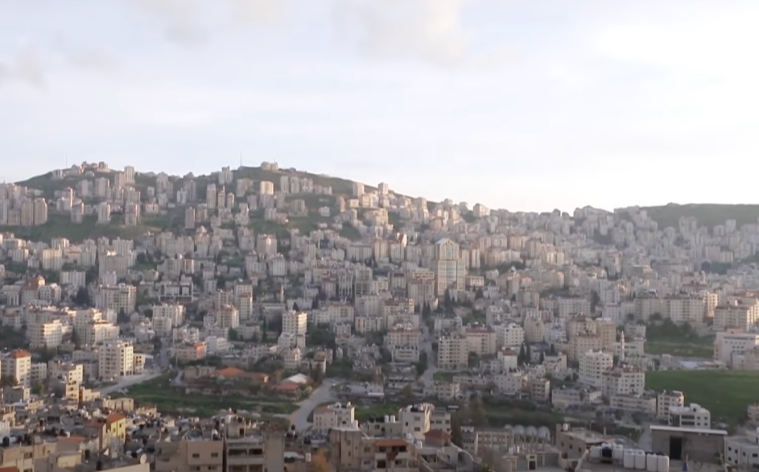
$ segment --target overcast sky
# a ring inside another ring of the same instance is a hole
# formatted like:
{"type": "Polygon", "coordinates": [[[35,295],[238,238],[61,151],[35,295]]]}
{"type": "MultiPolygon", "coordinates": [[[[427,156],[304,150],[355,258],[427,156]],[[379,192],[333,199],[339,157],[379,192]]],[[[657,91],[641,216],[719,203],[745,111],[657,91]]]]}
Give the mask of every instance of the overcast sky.
{"type": "Polygon", "coordinates": [[[759,169],[759,54],[759,1],[730,0],[225,0],[0,0],[0,179],[17,181],[73,162],[106,160],[113,168],[132,163],[140,170],[206,173],[227,165],[257,165],[266,159],[284,166],[376,183],[383,181],[402,193],[521,210],[569,210],[586,204],[604,208],[674,202],[757,203],[756,176],[759,169]]]}

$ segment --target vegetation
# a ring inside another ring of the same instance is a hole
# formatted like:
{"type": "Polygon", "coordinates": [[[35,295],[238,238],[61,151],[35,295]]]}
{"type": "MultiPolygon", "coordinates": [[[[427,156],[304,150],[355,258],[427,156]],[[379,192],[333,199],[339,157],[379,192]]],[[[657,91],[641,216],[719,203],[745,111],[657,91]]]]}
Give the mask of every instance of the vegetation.
{"type": "Polygon", "coordinates": [[[759,216],[759,205],[745,204],[691,204],[685,205],[669,204],[664,206],[640,208],[646,211],[649,217],[658,223],[660,230],[670,226],[677,228],[681,217],[695,217],[701,225],[709,227],[724,224],[727,219],[735,219],[738,227],[745,224],[756,223],[759,216]]]}
{"type": "Polygon", "coordinates": [[[656,390],[678,390],[683,392],[688,403],[696,403],[710,410],[713,421],[723,420],[727,422],[734,423],[745,417],[748,404],[757,402],[756,393],[759,389],[759,373],[744,371],[714,370],[679,370],[677,371],[661,371],[647,372],[646,377],[647,387],[656,390]]]}
{"type": "Polygon", "coordinates": [[[170,385],[173,374],[168,374],[152,380],[130,387],[128,391],[128,396],[133,397],[137,403],[155,405],[161,413],[176,414],[184,414],[191,413],[203,416],[210,416],[217,414],[219,410],[231,408],[240,410],[257,411],[270,414],[290,414],[298,408],[290,401],[275,402],[269,401],[263,402],[257,399],[232,396],[219,396],[189,395],[170,385]]]}
{"type": "Polygon", "coordinates": [[[127,227],[113,220],[110,224],[97,224],[96,216],[86,216],[81,224],[71,222],[70,217],[62,215],[50,215],[46,224],[38,226],[27,227],[13,226],[0,226],[0,232],[10,232],[18,237],[34,241],[50,242],[54,238],[66,238],[73,242],[79,242],[89,239],[96,239],[100,237],[106,237],[136,238],[149,231],[158,231],[160,227],[145,224],[127,227]]]}
{"type": "Polygon", "coordinates": [[[645,352],[651,354],[669,354],[675,356],[709,358],[713,357],[713,336],[701,336],[688,324],[676,325],[669,319],[662,320],[660,314],[653,314],[647,328],[647,341],[645,345],[645,352]]]}
{"type": "Polygon", "coordinates": [[[380,417],[388,415],[397,415],[398,411],[402,406],[398,404],[386,403],[385,404],[381,404],[369,406],[357,406],[355,414],[357,420],[361,421],[365,421],[371,418],[380,417]]]}

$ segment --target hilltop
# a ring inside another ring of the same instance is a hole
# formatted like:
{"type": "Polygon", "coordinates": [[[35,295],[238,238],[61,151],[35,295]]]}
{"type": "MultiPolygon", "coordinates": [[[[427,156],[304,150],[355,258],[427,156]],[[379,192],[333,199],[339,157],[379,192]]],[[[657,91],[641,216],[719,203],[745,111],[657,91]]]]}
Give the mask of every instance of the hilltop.
{"type": "Polygon", "coordinates": [[[662,206],[640,207],[647,212],[649,217],[658,223],[660,230],[670,226],[677,227],[680,217],[695,217],[700,225],[710,227],[723,224],[730,219],[736,220],[737,227],[747,224],[756,224],[759,219],[759,204],[670,204],[662,206]]]}
{"type": "MultiPolygon", "coordinates": [[[[67,188],[73,188],[79,195],[78,186],[81,181],[104,177],[112,181],[114,173],[111,169],[90,169],[91,175],[70,175],[56,170],[15,183],[35,190],[51,204],[48,221],[45,225],[25,227],[18,226],[0,227],[0,231],[8,231],[31,240],[47,241],[55,237],[64,237],[76,241],[104,236],[109,237],[135,238],[147,232],[183,231],[185,206],[173,205],[162,209],[159,214],[142,214],[139,226],[128,226],[122,225],[123,218],[115,217],[110,224],[98,224],[96,215],[87,214],[81,223],[72,223],[69,215],[54,211],[54,202],[67,188]]],[[[329,193],[305,193],[286,195],[287,204],[300,199],[305,203],[305,214],[291,216],[286,224],[264,219],[264,210],[260,208],[250,212],[250,226],[259,232],[281,232],[288,229],[298,229],[302,232],[308,232],[322,225],[328,225],[334,222],[335,211],[340,197],[348,198],[352,196],[356,182],[342,178],[312,173],[291,168],[241,167],[232,171],[235,182],[241,179],[250,179],[256,189],[260,181],[273,182],[275,190],[280,191],[280,177],[285,176],[310,180],[315,187],[329,188],[329,193]],[[319,210],[325,207],[331,209],[330,216],[324,216],[319,210]]],[[[219,172],[207,175],[167,176],[170,183],[169,194],[176,194],[189,179],[195,182],[197,196],[203,201],[208,184],[219,184],[219,172]]],[[[136,171],[132,187],[140,192],[144,202],[150,188],[157,189],[159,173],[136,171]]],[[[360,235],[353,226],[345,225],[340,232],[346,238],[359,239],[360,235]]],[[[83,204],[96,205],[99,199],[83,198],[83,204]]],[[[389,219],[394,223],[401,223],[397,214],[391,214],[389,219]]],[[[362,184],[365,191],[376,191],[376,186],[362,184]]],[[[235,186],[234,183],[227,185],[227,192],[235,192],[235,186]]],[[[359,208],[359,216],[363,217],[366,211],[359,208]]]]}

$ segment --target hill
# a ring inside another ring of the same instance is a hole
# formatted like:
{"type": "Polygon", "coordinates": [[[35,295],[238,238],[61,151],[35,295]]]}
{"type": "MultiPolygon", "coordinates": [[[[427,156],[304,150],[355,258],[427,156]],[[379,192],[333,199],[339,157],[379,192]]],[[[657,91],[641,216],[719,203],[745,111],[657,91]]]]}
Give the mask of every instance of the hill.
{"type": "MultiPolygon", "coordinates": [[[[282,224],[264,219],[264,209],[251,210],[250,215],[250,226],[257,232],[282,233],[289,229],[297,229],[303,232],[308,232],[323,224],[333,223],[338,196],[349,197],[353,194],[354,181],[341,178],[300,171],[292,168],[271,170],[260,167],[241,167],[233,171],[235,181],[239,179],[251,179],[256,190],[259,181],[272,181],[276,190],[280,190],[280,177],[286,176],[310,179],[315,186],[331,187],[332,194],[305,193],[288,195],[285,201],[302,200],[306,208],[305,214],[291,216],[287,222],[282,224]],[[331,217],[323,216],[318,210],[323,207],[331,208],[331,217]]],[[[103,225],[97,224],[93,215],[86,216],[82,224],[71,223],[69,216],[57,213],[51,208],[48,223],[40,226],[26,227],[0,227],[0,231],[12,232],[27,239],[38,241],[49,241],[54,237],[64,237],[75,242],[88,238],[96,238],[101,236],[134,238],[149,231],[153,232],[167,230],[182,231],[184,218],[183,208],[166,208],[158,215],[143,215],[140,226],[124,227],[120,215],[113,215],[111,223],[103,225]]],[[[51,172],[16,183],[37,190],[49,201],[53,201],[67,188],[76,189],[79,182],[85,179],[92,181],[98,177],[105,177],[112,181],[113,175],[110,171],[94,171],[94,176],[69,175],[56,179],[51,172]]],[[[156,187],[158,173],[150,172],[136,172],[133,187],[145,196],[149,187],[156,187]]],[[[203,201],[208,184],[218,183],[217,174],[193,176],[198,196],[203,201]]],[[[346,224],[341,231],[341,235],[350,239],[360,239],[361,235],[355,228],[346,224]]],[[[175,192],[182,188],[184,176],[168,176],[175,192]]],[[[100,200],[84,198],[85,204],[95,204],[100,200]]],[[[400,223],[398,215],[392,214],[391,221],[396,224],[400,223]]],[[[376,187],[364,185],[365,190],[374,191],[376,187]]],[[[229,185],[227,191],[234,191],[234,185],[229,185]]],[[[363,216],[365,210],[359,209],[359,215],[363,216]]]]}
{"type": "Polygon", "coordinates": [[[672,204],[662,206],[644,207],[640,209],[646,210],[650,218],[657,222],[661,230],[669,226],[677,227],[680,217],[695,217],[700,225],[711,227],[724,224],[726,220],[735,219],[738,227],[746,224],[755,223],[759,220],[759,204],[688,204],[682,205],[672,204]]]}

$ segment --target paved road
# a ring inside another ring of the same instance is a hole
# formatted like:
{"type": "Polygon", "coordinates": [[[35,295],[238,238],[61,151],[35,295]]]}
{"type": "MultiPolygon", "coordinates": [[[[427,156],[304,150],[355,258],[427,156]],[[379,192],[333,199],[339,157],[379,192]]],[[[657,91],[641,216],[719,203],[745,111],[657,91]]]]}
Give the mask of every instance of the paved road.
{"type": "Polygon", "coordinates": [[[138,375],[125,376],[115,385],[110,386],[100,389],[101,395],[106,395],[129,387],[134,385],[139,384],[160,376],[162,373],[157,370],[151,370],[138,375]]]}
{"type": "Polygon", "coordinates": [[[427,370],[422,374],[421,379],[426,385],[430,385],[434,380],[434,374],[437,370],[436,363],[436,354],[432,348],[432,344],[434,339],[427,326],[425,323],[421,323],[423,342],[423,348],[427,354],[428,366],[427,370]]]}
{"type": "Polygon", "coordinates": [[[295,426],[297,432],[303,431],[308,429],[311,425],[308,421],[308,417],[315,408],[321,404],[326,402],[333,401],[334,397],[331,390],[333,386],[340,382],[336,379],[326,379],[319,388],[314,391],[309,398],[303,401],[299,404],[300,408],[291,414],[289,418],[290,424],[295,426]]]}

